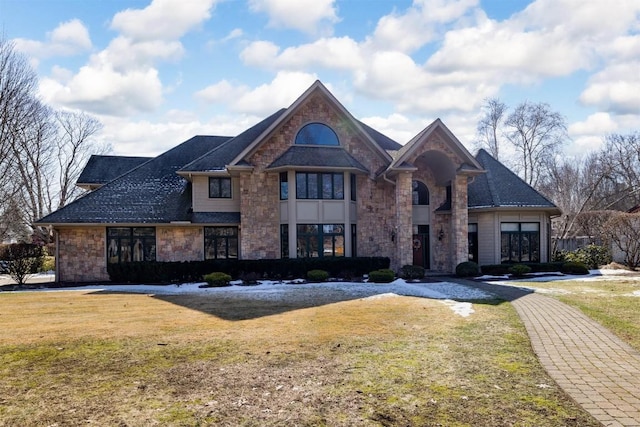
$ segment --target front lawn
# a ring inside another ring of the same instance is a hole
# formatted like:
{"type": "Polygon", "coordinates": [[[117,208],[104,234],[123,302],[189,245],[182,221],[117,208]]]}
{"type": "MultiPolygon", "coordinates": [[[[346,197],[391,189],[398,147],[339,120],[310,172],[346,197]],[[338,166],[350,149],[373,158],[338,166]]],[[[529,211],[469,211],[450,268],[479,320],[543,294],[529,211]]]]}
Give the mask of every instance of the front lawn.
{"type": "Polygon", "coordinates": [[[303,304],[283,298],[256,299],[235,295],[169,295],[161,296],[79,291],[0,293],[0,426],[97,425],[232,425],[383,426],[410,425],[433,426],[595,426],[600,425],[568,398],[545,373],[533,354],[525,331],[510,304],[488,301],[473,304],[474,313],[467,317],[457,315],[443,302],[431,299],[388,295],[341,301],[323,301],[311,292],[306,300],[318,299],[317,305],[303,304]]]}

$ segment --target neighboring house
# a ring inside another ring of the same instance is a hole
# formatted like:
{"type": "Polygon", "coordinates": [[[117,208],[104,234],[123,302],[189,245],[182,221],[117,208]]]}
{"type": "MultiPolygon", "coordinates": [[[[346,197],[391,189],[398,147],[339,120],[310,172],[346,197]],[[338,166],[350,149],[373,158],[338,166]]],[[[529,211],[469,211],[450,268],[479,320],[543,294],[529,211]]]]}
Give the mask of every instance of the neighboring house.
{"type": "Polygon", "coordinates": [[[147,260],[180,261],[220,258],[259,259],[342,256],[387,256],[394,269],[413,263],[434,271],[451,272],[459,262],[471,259],[483,264],[549,260],[550,216],[560,214],[556,207],[483,150],[474,158],[439,118],[403,146],[354,118],[320,82],[315,83],[288,108],[279,111],[235,137],[197,136],[152,159],[131,165],[132,169],[118,177],[101,174],[90,161],[82,175],[103,186],[42,219],[36,224],[52,226],[56,236],[58,281],[108,281],[107,264],[147,260]]]}

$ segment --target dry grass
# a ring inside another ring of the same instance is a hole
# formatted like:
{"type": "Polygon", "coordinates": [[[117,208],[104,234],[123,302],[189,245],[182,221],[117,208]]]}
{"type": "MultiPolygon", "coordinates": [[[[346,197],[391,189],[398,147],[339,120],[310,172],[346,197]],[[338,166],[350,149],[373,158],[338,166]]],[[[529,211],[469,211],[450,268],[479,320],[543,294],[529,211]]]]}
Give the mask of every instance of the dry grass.
{"type": "Polygon", "coordinates": [[[535,359],[523,329],[509,304],[474,304],[476,313],[464,319],[436,300],[404,297],[375,298],[340,301],[326,296],[310,295],[306,300],[265,302],[239,297],[218,298],[197,296],[154,297],[142,295],[72,292],[0,294],[0,426],[129,425],[221,425],[394,426],[399,425],[446,426],[597,426],[596,422],[576,406],[554,385],[535,359]]]}

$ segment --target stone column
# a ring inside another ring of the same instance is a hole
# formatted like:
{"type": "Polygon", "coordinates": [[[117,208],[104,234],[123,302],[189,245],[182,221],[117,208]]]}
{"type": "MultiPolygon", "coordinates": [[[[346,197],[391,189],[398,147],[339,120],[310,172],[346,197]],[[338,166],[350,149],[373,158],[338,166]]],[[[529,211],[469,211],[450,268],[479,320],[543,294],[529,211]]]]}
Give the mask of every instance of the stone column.
{"type": "Polygon", "coordinates": [[[398,175],[396,179],[395,195],[396,213],[395,229],[392,231],[395,233],[396,257],[396,262],[393,268],[398,269],[405,265],[413,264],[412,233],[412,174],[408,172],[403,172],[398,175]]]}
{"type": "Polygon", "coordinates": [[[452,238],[452,250],[451,271],[455,270],[456,265],[461,262],[468,261],[468,198],[467,189],[468,187],[466,175],[457,175],[452,183],[452,238]]]}

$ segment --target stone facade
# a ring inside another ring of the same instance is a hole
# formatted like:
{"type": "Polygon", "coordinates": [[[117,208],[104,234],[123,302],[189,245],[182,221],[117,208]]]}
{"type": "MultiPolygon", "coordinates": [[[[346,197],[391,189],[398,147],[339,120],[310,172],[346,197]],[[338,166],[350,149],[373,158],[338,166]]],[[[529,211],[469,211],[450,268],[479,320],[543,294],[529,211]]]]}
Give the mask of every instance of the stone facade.
{"type": "Polygon", "coordinates": [[[63,228],[57,229],[57,275],[56,280],[60,282],[82,282],[109,281],[106,266],[106,227],[79,227],[77,228],[63,228]]]}
{"type": "Polygon", "coordinates": [[[156,227],[156,260],[169,262],[178,261],[199,261],[204,259],[204,232],[202,227],[156,227]]]}

